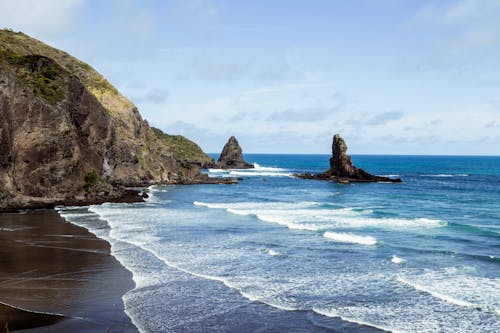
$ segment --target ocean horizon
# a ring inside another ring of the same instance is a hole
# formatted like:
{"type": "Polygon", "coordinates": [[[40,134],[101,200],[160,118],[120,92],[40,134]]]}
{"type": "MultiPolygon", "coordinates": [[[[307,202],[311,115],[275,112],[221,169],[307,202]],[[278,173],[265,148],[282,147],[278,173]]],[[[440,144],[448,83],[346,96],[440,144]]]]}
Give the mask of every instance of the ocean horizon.
{"type": "Polygon", "coordinates": [[[500,157],[476,156],[352,155],[354,164],[374,174],[403,179],[403,183],[358,183],[348,184],[292,178],[293,173],[324,171],[328,166],[328,154],[245,154],[245,159],[255,165],[255,169],[241,170],[208,169],[204,172],[213,177],[232,177],[240,179],[236,185],[151,186],[147,202],[130,204],[109,203],[87,207],[59,207],[58,212],[70,222],[86,228],[112,244],[112,253],[133,275],[135,288],[123,296],[126,312],[141,332],[374,332],[382,330],[397,332],[498,332],[500,328],[500,211],[500,157]]]}

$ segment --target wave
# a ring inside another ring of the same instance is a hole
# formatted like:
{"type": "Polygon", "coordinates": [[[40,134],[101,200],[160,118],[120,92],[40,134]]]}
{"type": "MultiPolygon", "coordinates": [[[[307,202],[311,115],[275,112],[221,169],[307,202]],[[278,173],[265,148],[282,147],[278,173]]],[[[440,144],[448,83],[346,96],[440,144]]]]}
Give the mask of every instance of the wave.
{"type": "Polygon", "coordinates": [[[455,268],[448,268],[440,271],[427,271],[426,273],[409,276],[398,275],[397,279],[398,281],[409,286],[418,291],[423,292],[448,303],[463,307],[482,309],[484,311],[491,312],[500,315],[500,290],[498,287],[500,284],[500,278],[490,278],[467,275],[455,268]]]}
{"type": "Polygon", "coordinates": [[[408,261],[395,255],[393,255],[391,259],[391,262],[397,264],[404,264],[408,261]]]}
{"type": "Polygon", "coordinates": [[[281,253],[272,249],[268,249],[267,248],[266,253],[272,256],[280,256],[281,254],[281,253]]]}
{"type": "Polygon", "coordinates": [[[284,202],[250,202],[228,203],[210,203],[195,201],[192,203],[197,206],[203,206],[208,208],[227,209],[231,208],[234,209],[252,209],[258,206],[260,207],[264,207],[268,209],[280,209],[287,210],[297,208],[306,208],[313,207],[321,205],[321,203],[313,201],[307,201],[290,203],[284,202]]]}
{"type": "Polygon", "coordinates": [[[244,171],[242,170],[235,171],[231,171],[230,170],[229,175],[234,176],[244,176],[255,177],[259,176],[276,177],[291,177],[293,173],[276,172],[256,171],[251,170],[253,169],[248,169],[244,171]]]}
{"type": "MultiPolygon", "coordinates": [[[[312,310],[321,315],[340,318],[347,321],[388,330],[414,328],[413,322],[404,322],[404,316],[415,314],[424,318],[423,314],[433,314],[432,308],[425,303],[420,307],[415,309],[429,312],[414,311],[404,306],[414,303],[386,304],[372,306],[364,304],[351,308],[347,305],[343,307],[344,301],[340,301],[338,310],[328,308],[332,303],[326,304],[319,302],[311,303],[289,297],[284,296],[289,288],[299,286],[294,284],[287,285],[280,281],[279,288],[269,287],[270,282],[264,276],[257,283],[254,274],[239,276],[228,275],[217,270],[208,270],[201,266],[183,260],[169,252],[159,241],[151,242],[152,230],[148,225],[154,225],[154,221],[165,221],[162,214],[172,210],[166,208],[164,212],[159,212],[154,208],[125,210],[127,206],[119,204],[93,206],[89,208],[106,221],[113,228],[106,236],[113,244],[119,243],[118,247],[127,246],[134,251],[147,251],[148,255],[157,259],[167,266],[178,271],[207,280],[217,281],[240,294],[248,300],[269,305],[273,307],[289,311],[312,310]],[[154,212],[152,223],[144,223],[134,217],[144,216],[154,212]]],[[[284,203],[280,202],[267,202],[258,204],[267,209],[282,207],[282,211],[288,209],[293,212],[294,207],[311,212],[320,206],[317,202],[284,203]]],[[[318,279],[318,288],[324,287],[329,290],[344,290],[339,286],[360,286],[367,289],[368,284],[359,282],[352,284],[359,278],[358,274],[354,274],[351,282],[350,278],[339,275],[338,280],[345,283],[325,286],[325,279],[318,279]]],[[[139,271],[133,272],[138,289],[146,283],[158,283],[158,278],[149,269],[145,272],[139,271]]],[[[134,265],[134,260],[126,258],[127,252],[119,251],[112,254],[125,260],[125,266],[130,270],[137,269],[135,265],[144,266],[144,260],[134,265]]],[[[256,203],[243,202],[232,204],[238,212],[245,209],[254,209],[256,203]]],[[[228,209],[226,203],[211,203],[197,202],[196,205],[202,207],[215,206],[220,209],[228,209]]],[[[358,218],[361,213],[344,207],[338,215],[350,216],[358,218]]],[[[423,297],[416,291],[408,292],[405,287],[398,287],[403,293],[411,295],[411,301],[423,297]]],[[[376,286],[385,286],[388,281],[392,286],[399,286],[395,276],[391,274],[389,278],[376,286]]],[[[260,247],[262,255],[274,256],[270,249],[275,246],[267,244],[265,248],[260,247]]],[[[268,257],[267,261],[279,263],[286,261],[279,257],[268,257]]],[[[365,274],[370,276],[371,282],[374,278],[372,274],[365,274]]],[[[430,295],[423,298],[434,300],[430,295]]],[[[435,320],[439,317],[434,316],[428,320],[435,320]]],[[[140,326],[132,319],[135,325],[140,326]]],[[[132,297],[133,293],[126,297],[132,297]]]]}
{"type": "Polygon", "coordinates": [[[326,238],[337,242],[348,243],[354,243],[364,245],[376,245],[377,243],[377,239],[373,237],[369,236],[363,236],[357,235],[350,233],[340,233],[327,231],[322,235],[326,238]]]}
{"type": "Polygon", "coordinates": [[[5,231],[12,232],[26,230],[33,229],[36,227],[22,226],[12,226],[10,227],[0,227],[0,231],[5,231]]]}
{"type": "Polygon", "coordinates": [[[224,209],[228,212],[237,215],[252,215],[257,217],[261,221],[279,224],[294,229],[317,231],[324,230],[330,228],[362,228],[366,227],[389,228],[431,228],[445,226],[447,223],[441,220],[425,218],[376,218],[369,215],[374,212],[371,210],[356,210],[352,208],[337,208],[333,207],[329,208],[323,204],[316,202],[300,202],[296,203],[276,202],[271,203],[265,202],[219,203],[209,203],[195,201],[193,205],[217,209],[224,209]]]}
{"type": "Polygon", "coordinates": [[[173,262],[169,260],[143,242],[140,242],[128,240],[124,242],[134,245],[150,253],[155,257],[161,261],[167,266],[171,268],[189,275],[203,279],[222,283],[227,287],[231,289],[236,291],[244,297],[253,302],[259,302],[280,309],[287,311],[296,311],[301,309],[299,308],[292,307],[282,304],[280,304],[251,293],[239,287],[235,284],[231,282],[228,278],[224,277],[206,274],[201,273],[186,269],[180,265],[173,262]]]}
{"type": "MultiPolygon", "coordinates": [[[[257,163],[253,163],[254,166],[254,170],[263,171],[280,172],[284,171],[288,171],[288,169],[281,168],[275,167],[266,167],[262,166],[257,163]]],[[[252,169],[247,169],[250,170],[252,169]]]]}
{"type": "Polygon", "coordinates": [[[467,177],[470,175],[468,174],[423,174],[422,177],[467,177]]]}
{"type": "Polygon", "coordinates": [[[229,171],[226,169],[215,169],[211,168],[207,170],[209,171],[207,172],[214,173],[224,173],[229,171]]]}
{"type": "Polygon", "coordinates": [[[208,169],[209,174],[213,176],[224,176],[257,177],[290,177],[293,173],[288,169],[281,168],[275,167],[265,167],[258,164],[254,163],[254,169],[208,169]]]}
{"type": "Polygon", "coordinates": [[[377,325],[358,319],[341,315],[338,311],[333,308],[325,309],[318,308],[314,308],[311,310],[317,314],[327,317],[335,318],[339,318],[342,320],[353,323],[365,326],[368,326],[379,329],[384,331],[396,333],[405,332],[403,331],[399,331],[389,327],[381,325],[377,325]]]}

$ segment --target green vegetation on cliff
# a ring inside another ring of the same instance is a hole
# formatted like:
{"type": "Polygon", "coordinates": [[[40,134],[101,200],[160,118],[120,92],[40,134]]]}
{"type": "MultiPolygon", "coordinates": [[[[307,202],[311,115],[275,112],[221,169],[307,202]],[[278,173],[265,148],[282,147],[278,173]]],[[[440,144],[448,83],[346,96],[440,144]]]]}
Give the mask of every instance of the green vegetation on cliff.
{"type": "MultiPolygon", "coordinates": [[[[35,59],[26,59],[26,57],[35,55],[44,57],[52,60],[55,64],[59,66],[59,73],[62,79],[70,75],[74,75],[78,77],[87,89],[111,112],[118,112],[123,108],[128,109],[133,108],[133,104],[116,90],[104,77],[87,64],[71,56],[67,53],[52,47],[21,32],[16,32],[6,29],[0,29],[0,65],[5,66],[17,73],[19,72],[20,78],[26,79],[26,72],[30,65],[30,61],[35,59]]],[[[59,102],[61,98],[60,93],[63,89],[63,79],[56,82],[51,82],[53,89],[58,91],[55,94],[39,91],[44,89],[41,84],[29,81],[30,86],[37,90],[44,99],[51,104],[59,102]]]]}
{"type": "Polygon", "coordinates": [[[166,134],[159,129],[152,127],[152,131],[159,140],[170,148],[178,160],[201,165],[212,162],[213,160],[203,152],[201,148],[195,143],[184,137],[180,135],[170,135],[166,134]]]}
{"type": "Polygon", "coordinates": [[[60,51],[22,33],[0,29],[0,157],[0,209],[36,207],[67,202],[72,204],[105,201],[125,195],[124,186],[140,186],[152,184],[180,184],[217,182],[200,173],[198,168],[214,161],[194,143],[184,137],[169,135],[151,127],[141,116],[136,107],[97,72],[88,65],[64,52],[60,51]]]}

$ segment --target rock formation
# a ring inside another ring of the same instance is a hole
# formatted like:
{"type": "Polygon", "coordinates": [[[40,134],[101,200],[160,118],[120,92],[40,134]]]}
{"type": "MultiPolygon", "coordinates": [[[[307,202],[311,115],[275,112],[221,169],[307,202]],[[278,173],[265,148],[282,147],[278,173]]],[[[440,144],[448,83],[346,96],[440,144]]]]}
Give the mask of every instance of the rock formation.
{"type": "Polygon", "coordinates": [[[228,141],[223,148],[217,163],[217,167],[224,169],[247,169],[254,168],[254,165],[248,163],[244,161],[243,157],[242,150],[238,142],[234,136],[231,136],[228,141]]]}
{"type": "Polygon", "coordinates": [[[336,181],[341,183],[358,182],[401,182],[401,179],[396,179],[380,176],[373,175],[366,172],[362,169],[355,167],[352,163],[350,156],[347,155],[347,146],[344,140],[340,136],[339,134],[335,134],[333,138],[332,149],[332,156],[330,159],[330,168],[323,173],[314,175],[309,173],[301,174],[295,174],[294,176],[298,178],[336,181]]]}
{"type": "Polygon", "coordinates": [[[64,52],[51,47],[22,33],[0,30],[0,209],[38,207],[69,202],[73,204],[119,200],[127,193],[122,186],[135,186],[162,183],[188,183],[215,182],[199,172],[199,167],[212,160],[196,144],[181,136],[172,136],[150,126],[143,120],[136,107],[90,66],[64,52]]]}

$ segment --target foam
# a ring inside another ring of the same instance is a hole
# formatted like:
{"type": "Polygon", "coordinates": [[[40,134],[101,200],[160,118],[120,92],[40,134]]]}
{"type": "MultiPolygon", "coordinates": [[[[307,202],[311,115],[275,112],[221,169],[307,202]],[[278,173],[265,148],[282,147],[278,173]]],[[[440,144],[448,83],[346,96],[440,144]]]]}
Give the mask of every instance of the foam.
{"type": "Polygon", "coordinates": [[[266,251],[269,255],[274,256],[280,256],[281,254],[281,253],[272,249],[269,249],[266,251]]]}
{"type": "Polygon", "coordinates": [[[254,177],[289,177],[293,174],[287,169],[275,167],[264,167],[254,162],[254,168],[250,169],[208,169],[208,172],[214,176],[227,176],[254,177]]]}
{"type": "Polygon", "coordinates": [[[213,169],[211,168],[207,170],[211,173],[223,173],[228,171],[224,169],[213,169]]]}
{"type": "MultiPolygon", "coordinates": [[[[332,271],[315,275],[295,263],[295,267],[300,270],[297,275],[292,275],[291,281],[285,270],[282,275],[257,269],[245,272],[231,270],[219,269],[205,264],[212,259],[226,263],[230,262],[231,257],[223,257],[230,252],[218,251],[218,247],[209,252],[202,244],[190,245],[189,240],[173,244],[159,242],[151,237],[158,233],[158,228],[173,218],[193,220],[192,217],[205,212],[195,209],[175,211],[161,206],[150,208],[142,202],[140,210],[128,205],[115,204],[90,207],[103,218],[107,220],[110,228],[105,236],[112,241],[112,252],[118,259],[134,269],[133,276],[138,288],[144,285],[158,283],[158,276],[152,273],[141,256],[130,258],[128,254],[137,252],[136,247],[145,251],[153,257],[161,261],[160,268],[164,264],[171,268],[198,278],[214,281],[234,290],[250,301],[259,302],[288,311],[313,309],[317,313],[334,317],[360,324],[392,331],[403,330],[414,332],[433,332],[437,330],[433,323],[439,322],[444,331],[453,331],[458,324],[457,332],[467,332],[482,328],[491,328],[496,324],[490,319],[496,315],[489,314],[485,322],[484,312],[470,310],[466,307],[456,310],[454,306],[437,298],[406,287],[397,280],[395,275],[389,271],[382,274],[361,274],[350,271],[354,266],[347,269],[345,263],[330,263],[335,272],[335,279],[330,279],[332,271]],[[395,297],[390,301],[373,302],[375,296],[371,291],[383,288],[395,297]],[[294,291],[310,293],[311,301],[302,302],[300,298],[294,299],[294,291]],[[368,300],[350,307],[349,302],[357,292],[368,300]],[[119,246],[134,244],[128,248],[133,252],[115,252],[119,246]],[[327,303],[321,300],[324,291],[328,291],[332,297],[327,303]],[[443,317],[442,313],[450,313],[454,317],[443,317]],[[331,302],[338,302],[333,307],[331,302]],[[476,326],[482,323],[486,326],[476,326]],[[145,217],[148,223],[144,223],[145,217]]],[[[300,202],[294,203],[272,202],[263,203],[249,202],[235,203],[228,209],[228,204],[216,203],[194,202],[196,206],[229,210],[232,209],[241,214],[260,209],[265,213],[275,212],[282,217],[284,212],[293,215],[296,210],[303,214],[316,214],[318,210],[322,212],[312,220],[321,218],[328,213],[339,219],[354,220],[363,219],[366,212],[353,210],[348,208],[336,209],[324,209],[316,202],[300,202]]],[[[264,248],[260,254],[273,256],[265,261],[287,265],[287,261],[295,257],[274,258],[270,248],[264,248]]],[[[451,279],[457,271],[445,271],[451,279]]],[[[262,256],[255,256],[250,251],[249,256],[262,260],[262,256]]],[[[493,301],[498,294],[494,289],[492,295],[493,301]]],[[[468,302],[475,304],[479,303],[465,297],[468,302]]],[[[134,297],[134,292],[123,297],[134,297]]],[[[136,321],[132,318],[135,325],[140,328],[136,321]]],[[[327,225],[317,222],[318,226],[327,225]]],[[[244,251],[236,253],[245,255],[244,251]]],[[[256,260],[256,267],[260,266],[256,260]]]]}
{"type": "Polygon", "coordinates": [[[470,175],[466,174],[425,174],[421,176],[428,177],[467,177],[470,175]]]}
{"type": "Polygon", "coordinates": [[[376,238],[369,236],[363,236],[357,235],[350,233],[342,233],[332,232],[328,231],[323,234],[324,237],[331,240],[338,242],[347,243],[352,243],[364,245],[373,245],[377,244],[377,242],[376,238]]]}
{"type": "Polygon", "coordinates": [[[459,270],[455,268],[448,268],[440,271],[434,271],[428,270],[422,274],[408,275],[398,275],[397,280],[402,283],[409,286],[418,291],[426,293],[446,302],[452,304],[462,307],[477,308],[500,315],[500,286],[500,278],[489,278],[471,275],[467,270],[459,270]]]}
{"type": "Polygon", "coordinates": [[[14,226],[12,227],[2,227],[1,226],[0,231],[6,231],[10,232],[26,230],[30,229],[34,229],[36,227],[22,226],[14,226]]]}
{"type": "Polygon", "coordinates": [[[397,264],[403,264],[407,263],[407,260],[406,260],[395,255],[393,255],[391,259],[391,262],[397,264]]]}
{"type": "Polygon", "coordinates": [[[269,203],[263,202],[219,203],[210,203],[195,201],[193,204],[197,206],[202,206],[215,209],[224,209],[228,212],[237,215],[253,215],[262,221],[283,225],[293,229],[298,229],[315,231],[324,230],[330,228],[357,228],[372,227],[396,229],[399,228],[431,228],[445,226],[447,223],[441,220],[425,218],[375,218],[370,216],[374,211],[368,210],[357,211],[351,208],[320,208],[321,204],[317,202],[300,202],[296,203],[278,202],[269,203]]]}
{"type": "Polygon", "coordinates": [[[326,309],[317,308],[313,308],[312,311],[320,315],[328,317],[339,318],[345,321],[361,325],[368,326],[379,329],[385,331],[396,333],[402,333],[405,331],[396,330],[392,328],[382,325],[378,325],[365,321],[351,317],[349,317],[342,315],[336,310],[332,308],[326,309]]]}
{"type": "MultiPolygon", "coordinates": [[[[160,239],[152,235],[147,235],[137,232],[142,230],[142,226],[135,227],[134,219],[129,219],[130,215],[125,213],[114,204],[108,205],[95,205],[88,208],[93,213],[109,223],[113,226],[115,224],[121,228],[126,227],[127,231],[121,231],[111,228],[107,234],[99,233],[99,236],[112,244],[112,253],[124,267],[128,267],[123,261],[120,255],[113,250],[118,242],[127,243],[148,252],[167,266],[183,273],[202,279],[219,282],[231,289],[235,290],[243,296],[251,301],[259,302],[281,309],[288,311],[294,311],[299,309],[284,304],[278,303],[261,296],[256,295],[238,286],[225,277],[202,273],[187,269],[167,259],[154,249],[152,245],[160,239]]],[[[136,273],[132,271],[133,279],[136,284],[136,290],[150,285],[154,280],[136,273]]],[[[85,227],[90,231],[96,233],[93,229],[84,224],[74,223],[85,227]]],[[[133,317],[126,311],[131,318],[134,324],[140,329],[140,325],[135,322],[133,317]]],[[[279,252],[268,253],[273,256],[279,252]]],[[[61,215],[64,216],[64,211],[60,211],[61,215]]],[[[312,203],[303,203],[307,205],[312,203]]],[[[138,213],[145,214],[142,212],[136,212],[138,213]]]]}
{"type": "Polygon", "coordinates": [[[247,169],[247,171],[240,171],[242,170],[235,171],[231,171],[230,170],[229,175],[234,176],[246,176],[255,177],[259,176],[276,177],[288,177],[292,176],[292,173],[277,172],[261,171],[250,171],[253,169],[247,169]]]}

